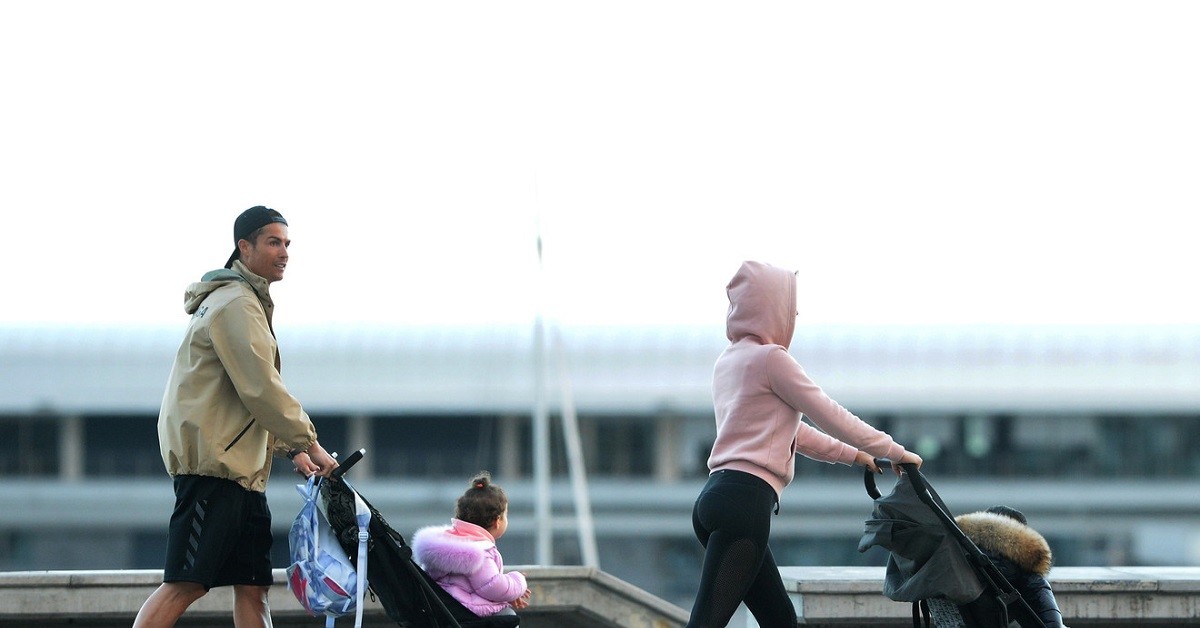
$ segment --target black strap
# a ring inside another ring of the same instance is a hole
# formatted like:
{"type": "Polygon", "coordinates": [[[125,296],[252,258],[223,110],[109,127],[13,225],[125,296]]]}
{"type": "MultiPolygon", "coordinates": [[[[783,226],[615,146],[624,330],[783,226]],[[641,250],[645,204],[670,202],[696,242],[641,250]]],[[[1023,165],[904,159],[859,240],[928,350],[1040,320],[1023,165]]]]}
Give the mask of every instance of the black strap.
{"type": "Polygon", "coordinates": [[[882,496],[877,487],[873,472],[868,467],[864,472],[864,483],[867,494],[873,499],[878,499],[882,496]]]}
{"type": "Polygon", "coordinates": [[[931,622],[931,615],[927,600],[922,600],[912,602],[912,614],[913,628],[930,628],[931,622]]]}
{"type": "MultiPolygon", "coordinates": [[[[879,499],[881,494],[877,487],[873,472],[868,466],[864,470],[864,483],[866,491],[872,499],[879,499]]],[[[883,458],[876,458],[874,461],[877,467],[881,469],[889,468],[893,465],[889,459],[883,458]]]]}

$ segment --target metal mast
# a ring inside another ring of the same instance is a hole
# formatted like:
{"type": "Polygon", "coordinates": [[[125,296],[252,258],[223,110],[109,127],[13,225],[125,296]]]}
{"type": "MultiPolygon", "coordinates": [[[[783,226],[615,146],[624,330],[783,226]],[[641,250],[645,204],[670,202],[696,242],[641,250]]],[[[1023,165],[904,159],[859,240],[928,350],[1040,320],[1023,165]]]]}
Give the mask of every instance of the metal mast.
{"type": "Polygon", "coordinates": [[[538,282],[538,305],[535,317],[534,334],[535,399],[532,425],[534,454],[533,464],[535,480],[536,557],[538,564],[549,565],[553,560],[553,531],[551,507],[550,454],[550,424],[547,398],[549,357],[551,346],[554,359],[555,374],[560,392],[562,430],[564,438],[582,560],[585,566],[600,567],[586,476],[586,471],[564,342],[559,328],[551,323],[552,343],[547,343],[547,326],[544,316],[546,285],[540,219],[537,230],[538,282]]]}

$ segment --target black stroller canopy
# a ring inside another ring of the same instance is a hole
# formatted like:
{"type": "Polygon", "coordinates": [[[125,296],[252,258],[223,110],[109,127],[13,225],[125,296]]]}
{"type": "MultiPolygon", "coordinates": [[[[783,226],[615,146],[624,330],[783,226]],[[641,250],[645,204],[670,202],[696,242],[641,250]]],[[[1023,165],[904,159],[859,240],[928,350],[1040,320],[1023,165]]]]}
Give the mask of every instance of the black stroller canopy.
{"type": "MultiPolygon", "coordinates": [[[[961,608],[967,626],[1006,627],[1012,619],[1025,628],[1043,628],[1044,623],[991,561],[960,529],[945,504],[914,464],[903,464],[903,473],[890,494],[882,497],[876,487],[873,473],[868,469],[864,476],[867,492],[875,501],[858,547],[861,553],[877,545],[889,551],[883,593],[889,599],[914,603],[914,625],[918,625],[918,605],[932,599],[945,599],[961,608]]],[[[880,468],[891,467],[890,461],[878,460],[880,468]]]]}

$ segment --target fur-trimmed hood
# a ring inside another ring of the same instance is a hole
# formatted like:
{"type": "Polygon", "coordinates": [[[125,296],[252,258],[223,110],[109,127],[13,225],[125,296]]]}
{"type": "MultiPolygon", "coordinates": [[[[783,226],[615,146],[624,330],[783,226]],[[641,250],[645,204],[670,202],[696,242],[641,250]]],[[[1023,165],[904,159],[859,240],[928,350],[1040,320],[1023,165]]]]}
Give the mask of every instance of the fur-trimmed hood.
{"type": "Polygon", "coordinates": [[[479,570],[491,551],[495,549],[495,542],[488,536],[453,534],[454,527],[430,526],[418,530],[414,535],[411,544],[414,556],[422,567],[429,571],[441,573],[469,574],[479,570]]]}
{"type": "Polygon", "coordinates": [[[478,616],[488,616],[502,611],[526,592],[527,584],[524,575],[516,571],[504,573],[503,560],[496,546],[494,537],[482,527],[453,518],[450,526],[433,526],[420,529],[413,535],[412,546],[414,558],[443,589],[478,616]]]}
{"type": "Polygon", "coordinates": [[[1042,535],[1030,527],[1008,516],[982,511],[957,516],[956,521],[961,530],[984,552],[1001,556],[1011,561],[1021,569],[1044,577],[1048,575],[1052,564],[1052,554],[1048,544],[1042,535]]]}

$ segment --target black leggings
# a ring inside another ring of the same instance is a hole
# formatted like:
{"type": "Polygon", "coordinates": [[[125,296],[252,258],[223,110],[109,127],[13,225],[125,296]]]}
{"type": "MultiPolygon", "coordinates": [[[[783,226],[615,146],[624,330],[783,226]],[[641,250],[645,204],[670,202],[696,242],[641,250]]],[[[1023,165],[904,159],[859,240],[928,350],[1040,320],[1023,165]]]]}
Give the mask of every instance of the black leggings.
{"type": "Polygon", "coordinates": [[[697,538],[706,549],[699,588],[687,628],[721,628],[727,625],[741,602],[745,602],[761,628],[794,628],[798,619],[767,543],[772,513],[777,503],[776,493],[770,485],[755,476],[738,471],[722,470],[712,474],[697,499],[693,511],[693,525],[697,538]]]}

